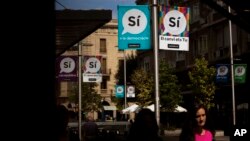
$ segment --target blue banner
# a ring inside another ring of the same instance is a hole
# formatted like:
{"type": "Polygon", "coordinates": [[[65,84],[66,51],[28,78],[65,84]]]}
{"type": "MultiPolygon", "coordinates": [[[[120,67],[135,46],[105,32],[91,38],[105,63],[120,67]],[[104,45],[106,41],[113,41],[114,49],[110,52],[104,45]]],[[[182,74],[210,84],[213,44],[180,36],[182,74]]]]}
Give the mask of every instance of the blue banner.
{"type": "Polygon", "coordinates": [[[118,6],[118,48],[121,50],[133,49],[134,50],[147,50],[151,48],[151,43],[150,14],[150,7],[147,5],[127,6],[118,6]]]}
{"type": "Polygon", "coordinates": [[[216,67],[216,82],[219,83],[227,83],[230,77],[230,64],[217,64],[216,67]]]}
{"type": "Polygon", "coordinates": [[[116,98],[124,98],[124,85],[117,85],[116,84],[115,89],[116,98]]]}

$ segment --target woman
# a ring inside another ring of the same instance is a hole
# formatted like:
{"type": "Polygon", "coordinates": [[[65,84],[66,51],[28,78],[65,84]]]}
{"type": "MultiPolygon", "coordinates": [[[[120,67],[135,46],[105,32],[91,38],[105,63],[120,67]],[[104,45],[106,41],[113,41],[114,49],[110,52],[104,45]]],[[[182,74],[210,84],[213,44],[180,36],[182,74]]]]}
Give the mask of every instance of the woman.
{"type": "Polygon", "coordinates": [[[213,130],[208,126],[211,126],[212,125],[208,123],[208,114],[206,109],[204,105],[197,105],[190,111],[189,115],[190,113],[188,120],[184,126],[183,125],[182,131],[179,138],[180,140],[181,141],[214,141],[214,130],[213,130]]]}

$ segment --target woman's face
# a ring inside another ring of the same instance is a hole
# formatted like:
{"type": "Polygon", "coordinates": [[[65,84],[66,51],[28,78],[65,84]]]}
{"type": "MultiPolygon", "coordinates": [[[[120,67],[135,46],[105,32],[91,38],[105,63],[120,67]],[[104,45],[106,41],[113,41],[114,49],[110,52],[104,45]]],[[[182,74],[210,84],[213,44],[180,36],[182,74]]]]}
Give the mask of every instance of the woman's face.
{"type": "Polygon", "coordinates": [[[206,119],[206,114],[204,109],[203,108],[199,108],[201,109],[198,109],[196,113],[196,117],[197,125],[201,127],[203,127],[205,125],[206,119]]]}

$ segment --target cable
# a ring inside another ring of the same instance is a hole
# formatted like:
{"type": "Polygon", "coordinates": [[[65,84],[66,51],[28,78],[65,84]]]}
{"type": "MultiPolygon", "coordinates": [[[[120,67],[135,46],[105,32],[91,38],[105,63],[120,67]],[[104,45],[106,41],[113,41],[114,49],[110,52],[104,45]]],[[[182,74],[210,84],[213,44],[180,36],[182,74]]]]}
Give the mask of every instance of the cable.
{"type": "Polygon", "coordinates": [[[56,0],[56,4],[57,3],[66,9],[67,9],[67,8],[56,0]]]}

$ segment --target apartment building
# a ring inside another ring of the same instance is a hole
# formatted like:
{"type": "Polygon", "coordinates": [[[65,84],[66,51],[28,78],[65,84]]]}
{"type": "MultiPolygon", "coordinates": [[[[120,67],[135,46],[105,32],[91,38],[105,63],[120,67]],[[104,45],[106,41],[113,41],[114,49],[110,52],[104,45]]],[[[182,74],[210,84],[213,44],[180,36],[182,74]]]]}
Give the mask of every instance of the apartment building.
{"type": "MultiPolygon", "coordinates": [[[[77,44],[61,55],[66,57],[67,55],[74,56],[78,56],[78,46],[81,47],[81,56],[101,56],[101,66],[102,78],[102,82],[98,82],[96,89],[97,93],[101,95],[103,101],[105,101],[110,105],[116,106],[111,100],[111,96],[115,96],[115,86],[117,81],[115,76],[120,66],[124,66],[118,63],[124,63],[124,58],[132,53],[135,54],[135,50],[129,50],[125,52],[118,49],[118,24],[116,19],[113,19],[102,27],[95,31],[91,34],[82,40],[77,44]]],[[[57,90],[58,99],[59,103],[69,103],[68,98],[69,94],[74,90],[74,86],[78,85],[78,82],[72,82],[66,81],[64,82],[59,82],[57,90]]],[[[81,83],[87,83],[86,81],[81,83]]],[[[74,92],[78,94],[78,91],[74,92]]]]}

